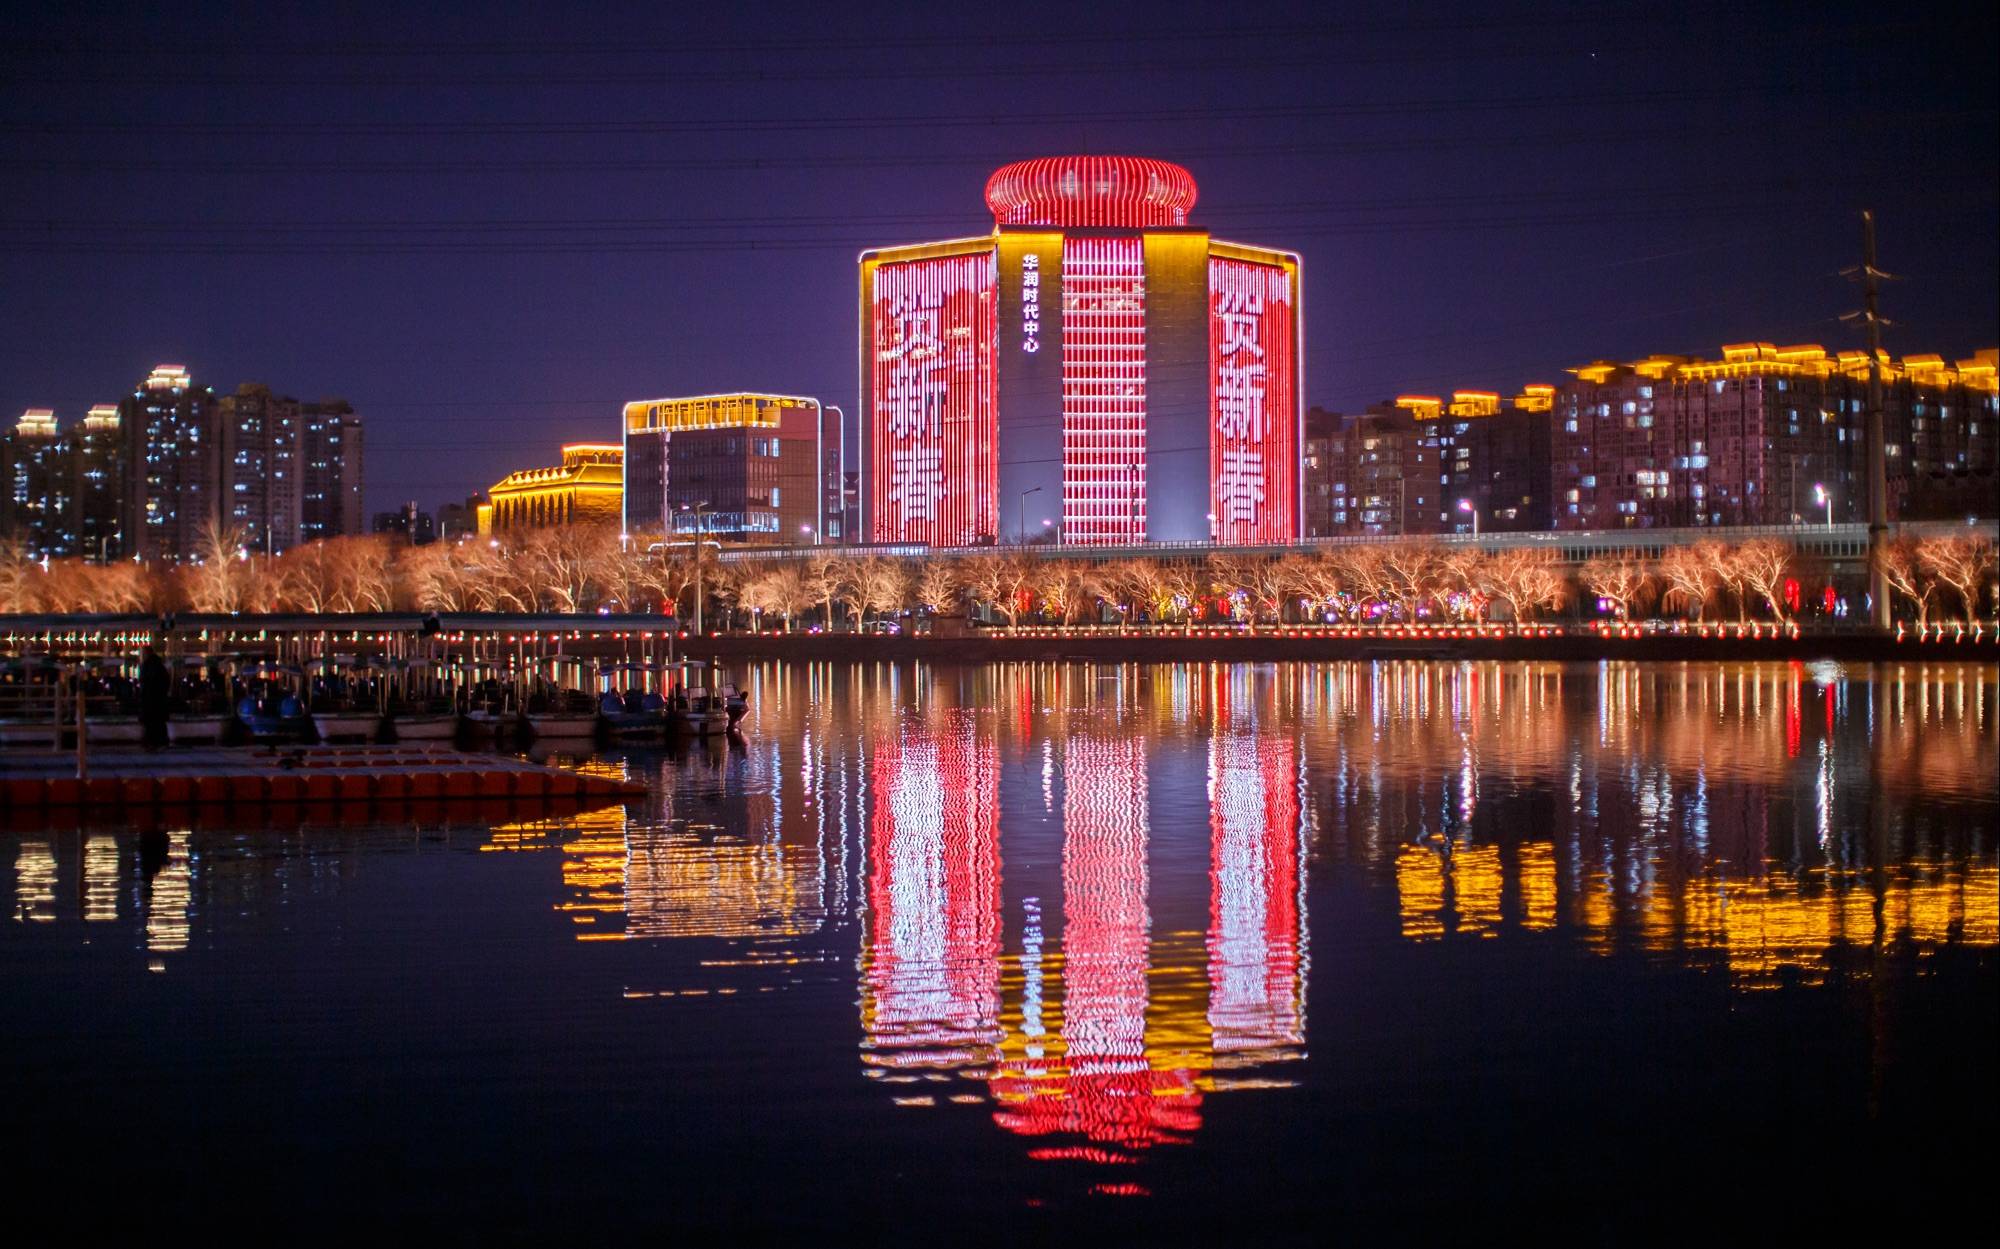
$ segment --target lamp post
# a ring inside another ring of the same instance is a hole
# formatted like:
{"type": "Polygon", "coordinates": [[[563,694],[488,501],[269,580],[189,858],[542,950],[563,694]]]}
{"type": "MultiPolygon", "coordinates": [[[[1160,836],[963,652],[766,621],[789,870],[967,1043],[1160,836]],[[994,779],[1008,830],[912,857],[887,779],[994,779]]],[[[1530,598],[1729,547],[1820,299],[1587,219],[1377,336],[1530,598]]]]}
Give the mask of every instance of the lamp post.
{"type": "Polygon", "coordinates": [[[1020,492],[1018,501],[1019,511],[1018,515],[1020,540],[1023,545],[1027,545],[1028,537],[1025,522],[1025,501],[1028,496],[1042,491],[1043,487],[1039,485],[1020,492]]]}
{"type": "Polygon", "coordinates": [[[1132,527],[1132,541],[1137,543],[1145,541],[1145,534],[1141,531],[1140,516],[1140,466],[1136,461],[1127,466],[1131,476],[1132,527]]]}
{"type": "Polygon", "coordinates": [[[1830,529],[1833,525],[1832,499],[1830,493],[1823,484],[1815,482],[1813,489],[1815,502],[1824,507],[1826,519],[1826,524],[1830,529]]]}
{"type": "Polygon", "coordinates": [[[705,499],[685,506],[692,510],[695,520],[694,538],[695,572],[694,623],[696,638],[702,636],[702,620],[703,596],[702,587],[703,553],[702,547],[703,515],[708,504],[705,499]]]}
{"type": "Polygon", "coordinates": [[[1472,534],[1475,538],[1479,536],[1479,514],[1473,501],[1469,499],[1460,499],[1457,504],[1458,510],[1469,514],[1471,518],[1472,534]]]}

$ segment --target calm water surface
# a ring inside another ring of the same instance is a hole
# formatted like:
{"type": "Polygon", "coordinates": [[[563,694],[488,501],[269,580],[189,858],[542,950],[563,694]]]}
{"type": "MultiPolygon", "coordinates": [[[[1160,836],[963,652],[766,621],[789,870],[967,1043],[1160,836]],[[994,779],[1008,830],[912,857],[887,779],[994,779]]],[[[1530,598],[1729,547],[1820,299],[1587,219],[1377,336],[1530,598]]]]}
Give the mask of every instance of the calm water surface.
{"type": "Polygon", "coordinates": [[[190,1224],[208,1241],[387,1233],[392,1239],[646,1235],[954,1243],[1044,1238],[1440,1240],[1543,1228],[1595,1239],[1735,1240],[1751,1229],[1918,1232],[1957,1213],[1982,1212],[1995,1154],[2000,677],[1993,666],[1393,664],[1227,666],[768,666],[751,672],[755,708],[746,744],[597,757],[652,784],[647,800],[596,811],[275,812],[254,827],[208,816],[167,819],[155,837],[123,824],[13,829],[0,840],[0,1050],[8,1075],[7,1224],[83,1234],[190,1224]]]}

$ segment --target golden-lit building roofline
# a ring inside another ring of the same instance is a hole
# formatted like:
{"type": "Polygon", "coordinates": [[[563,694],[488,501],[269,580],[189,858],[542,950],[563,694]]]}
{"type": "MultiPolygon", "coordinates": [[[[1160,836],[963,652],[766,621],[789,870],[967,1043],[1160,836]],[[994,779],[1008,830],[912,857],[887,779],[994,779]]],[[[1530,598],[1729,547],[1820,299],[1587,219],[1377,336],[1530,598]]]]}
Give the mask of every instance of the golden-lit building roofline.
{"type": "Polygon", "coordinates": [[[670,432],[732,428],[778,428],[782,410],[799,408],[821,411],[820,401],[812,397],[744,391],[633,401],[623,405],[623,426],[628,433],[663,430],[670,432]]]}
{"type": "MultiPolygon", "coordinates": [[[[1720,359],[1708,360],[1672,355],[1656,355],[1632,362],[1598,360],[1566,370],[1582,381],[1602,385],[1623,370],[1654,380],[1701,381],[1758,376],[1865,377],[1871,364],[1868,351],[1845,348],[1832,353],[1820,344],[1777,345],[1767,342],[1746,342],[1723,345],[1720,359]]],[[[1989,393],[1995,390],[2000,347],[1978,350],[1971,359],[1950,362],[1937,353],[1911,354],[1897,360],[1884,351],[1879,358],[1883,381],[1914,380],[1929,385],[1962,385],[1989,393]]]]}

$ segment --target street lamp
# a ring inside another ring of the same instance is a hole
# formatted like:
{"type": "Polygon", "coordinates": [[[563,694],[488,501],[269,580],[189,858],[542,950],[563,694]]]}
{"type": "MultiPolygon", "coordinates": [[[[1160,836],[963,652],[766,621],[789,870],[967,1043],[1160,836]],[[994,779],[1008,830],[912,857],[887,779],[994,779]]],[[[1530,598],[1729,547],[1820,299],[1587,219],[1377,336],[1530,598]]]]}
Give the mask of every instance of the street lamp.
{"type": "Polygon", "coordinates": [[[1826,517],[1826,523],[1830,529],[1833,524],[1832,501],[1830,493],[1823,484],[1815,482],[1813,489],[1815,502],[1823,506],[1826,517]]]}
{"type": "Polygon", "coordinates": [[[1140,466],[1136,461],[1127,466],[1131,476],[1131,485],[1132,517],[1131,534],[1133,542],[1142,542],[1145,536],[1140,527],[1140,466]]]}
{"type": "Polygon", "coordinates": [[[703,599],[702,584],[703,554],[702,549],[703,515],[708,504],[705,499],[689,505],[683,505],[683,510],[692,510],[695,520],[694,532],[695,574],[694,631],[697,638],[702,636],[702,615],[703,599]]]}
{"type": "Polygon", "coordinates": [[[1458,510],[1470,514],[1472,526],[1472,536],[1477,537],[1479,533],[1479,515],[1476,507],[1471,499],[1460,499],[1457,504],[1458,510]]]}
{"type": "Polygon", "coordinates": [[[1043,487],[1039,485],[1020,492],[1018,501],[1019,507],[1019,525],[1020,541],[1024,545],[1028,542],[1028,536],[1025,521],[1025,501],[1028,496],[1042,491],[1043,487]]]}

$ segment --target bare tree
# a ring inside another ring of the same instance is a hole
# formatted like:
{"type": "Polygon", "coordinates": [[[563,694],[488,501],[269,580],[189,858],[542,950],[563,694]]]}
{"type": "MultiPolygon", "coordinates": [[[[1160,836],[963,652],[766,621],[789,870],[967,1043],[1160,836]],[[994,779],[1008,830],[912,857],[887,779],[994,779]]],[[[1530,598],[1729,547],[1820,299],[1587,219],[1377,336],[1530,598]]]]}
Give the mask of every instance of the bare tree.
{"type": "Polygon", "coordinates": [[[922,563],[915,580],[914,601],[934,616],[954,614],[961,604],[964,587],[960,570],[952,560],[932,559],[922,563]]]}
{"type": "Polygon", "coordinates": [[[1343,563],[1337,552],[1320,551],[1308,556],[1288,557],[1288,563],[1295,578],[1292,589],[1303,599],[1310,601],[1320,609],[1320,619],[1327,608],[1335,606],[1347,587],[1343,563]]]}
{"type": "Polygon", "coordinates": [[[735,593],[738,603],[758,620],[767,614],[781,617],[786,632],[792,631],[794,617],[814,602],[806,577],[797,560],[780,559],[753,564],[739,565],[742,574],[735,593]]]}
{"type": "Polygon", "coordinates": [[[1618,618],[1624,620],[1630,619],[1634,608],[1641,603],[1651,584],[1650,572],[1628,552],[1614,556],[1602,557],[1588,561],[1580,571],[1579,578],[1584,587],[1595,596],[1611,602],[1618,618]]]}
{"type": "Polygon", "coordinates": [[[1214,594],[1216,587],[1210,567],[1206,561],[1182,560],[1163,564],[1161,568],[1165,598],[1172,611],[1180,614],[1190,627],[1201,613],[1203,601],[1214,594]]]}
{"type": "Polygon", "coordinates": [[[1439,591],[1441,576],[1441,560],[1436,546],[1428,541],[1401,541],[1382,549],[1382,563],[1386,586],[1401,609],[1404,620],[1415,621],[1424,602],[1435,598],[1439,591]]]}
{"type": "Polygon", "coordinates": [[[1241,615],[1253,633],[1259,620],[1267,617],[1276,622],[1281,621],[1284,604],[1297,570],[1296,565],[1281,565],[1281,561],[1266,555],[1231,553],[1211,557],[1210,573],[1218,589],[1231,595],[1233,601],[1241,604],[1241,615]]]}
{"type": "Polygon", "coordinates": [[[1719,542],[1703,541],[1692,545],[1669,547],[1659,559],[1659,573],[1666,586],[1662,604],[1673,609],[1687,610],[1696,620],[1702,619],[1707,602],[1721,583],[1721,569],[1726,561],[1726,549],[1719,542]]]}
{"type": "Polygon", "coordinates": [[[1515,547],[1496,551],[1484,565],[1483,575],[1493,595],[1508,601],[1517,620],[1527,623],[1542,609],[1553,609],[1561,605],[1565,581],[1561,570],[1559,553],[1552,549],[1515,547]]]}
{"type": "Polygon", "coordinates": [[[247,593],[249,576],[244,548],[245,532],[241,527],[211,521],[203,525],[198,541],[196,558],[181,570],[190,607],[197,612],[233,612],[242,610],[247,593]]]}
{"type": "Polygon", "coordinates": [[[1032,596],[1030,585],[1036,562],[1017,551],[996,551],[976,554],[963,562],[965,588],[972,599],[1003,615],[1010,627],[1015,626],[1032,596]]]}
{"type": "Polygon", "coordinates": [[[896,558],[871,556],[857,562],[853,569],[853,585],[856,601],[862,613],[862,623],[866,626],[868,612],[875,612],[878,625],[883,615],[894,616],[907,606],[911,592],[912,574],[907,562],[896,558]]]}
{"type": "Polygon", "coordinates": [[[1992,542],[1979,535],[1958,536],[1924,539],[1919,548],[1919,557],[1924,568],[1955,592],[1959,599],[1967,622],[1977,621],[1987,586],[1994,580],[1996,562],[1995,548],[1992,542]]]}
{"type": "MultiPolygon", "coordinates": [[[[852,568],[850,560],[827,553],[816,553],[805,563],[804,576],[815,600],[823,606],[827,630],[832,630],[836,623],[835,604],[849,592],[852,580],[852,568]]],[[[932,561],[926,569],[944,567],[944,561],[932,561]]]]}
{"type": "Polygon", "coordinates": [[[1087,567],[1074,560],[1042,560],[1037,570],[1035,585],[1043,612],[1055,614],[1059,624],[1072,624],[1085,604],[1094,604],[1096,596],[1095,581],[1087,567]]]}
{"type": "Polygon", "coordinates": [[[1773,539],[1757,539],[1737,546],[1733,553],[1735,567],[1747,590],[1762,599],[1777,620],[1786,623],[1790,618],[1784,598],[1784,586],[1794,570],[1795,552],[1789,543],[1773,539]]]}
{"type": "Polygon", "coordinates": [[[1920,628],[1927,624],[1931,601],[1936,589],[1931,571],[1923,557],[1921,543],[1914,537],[1902,535],[1888,543],[1883,551],[1882,568],[1885,580],[1892,594],[1898,594],[1910,601],[1915,610],[1917,623],[1920,628]]]}
{"type": "Polygon", "coordinates": [[[45,570],[33,557],[26,543],[13,538],[0,541],[0,609],[11,614],[25,614],[42,610],[46,578],[45,570]]]}
{"type": "Polygon", "coordinates": [[[1441,595],[1462,594],[1467,599],[1466,616],[1475,621],[1480,617],[1487,599],[1491,598],[1491,557],[1477,545],[1454,544],[1439,551],[1436,564],[1436,574],[1441,595]]]}
{"type": "Polygon", "coordinates": [[[1340,575],[1362,601],[1388,607],[1399,601],[1397,576],[1390,566],[1387,547],[1377,543],[1358,543],[1338,548],[1335,558],[1340,575]]]}
{"type": "Polygon", "coordinates": [[[1103,565],[1097,570],[1096,579],[1102,595],[1123,607],[1127,623],[1135,623],[1142,610],[1156,622],[1164,618],[1171,603],[1163,570],[1157,561],[1142,557],[1103,565]]]}

